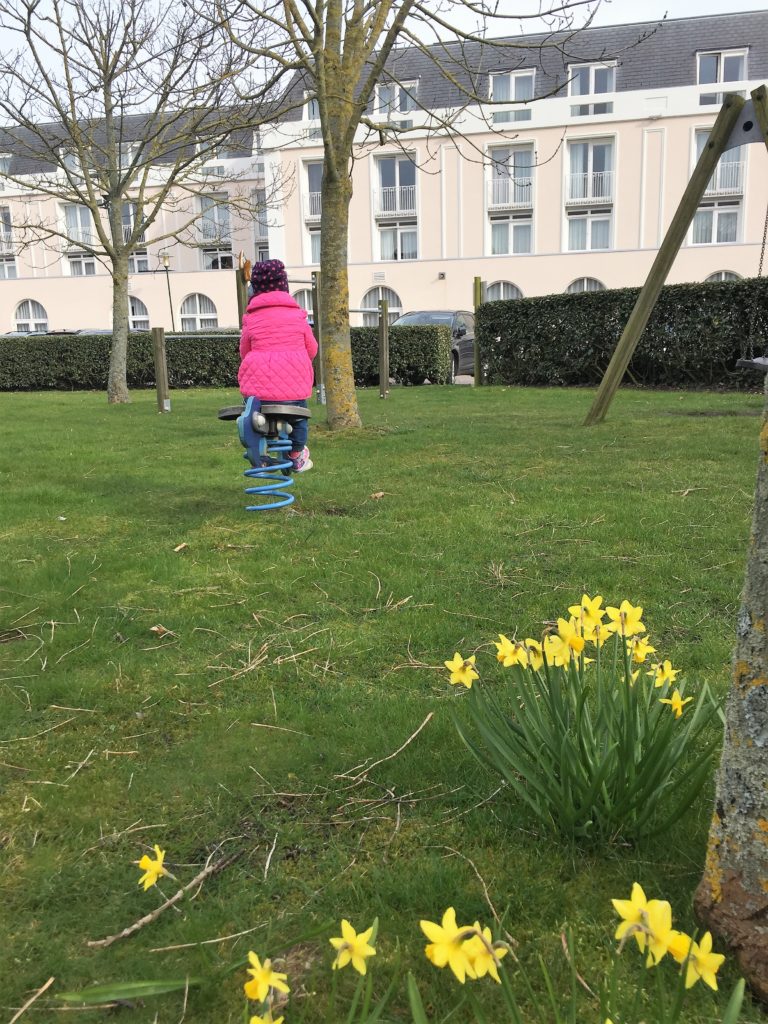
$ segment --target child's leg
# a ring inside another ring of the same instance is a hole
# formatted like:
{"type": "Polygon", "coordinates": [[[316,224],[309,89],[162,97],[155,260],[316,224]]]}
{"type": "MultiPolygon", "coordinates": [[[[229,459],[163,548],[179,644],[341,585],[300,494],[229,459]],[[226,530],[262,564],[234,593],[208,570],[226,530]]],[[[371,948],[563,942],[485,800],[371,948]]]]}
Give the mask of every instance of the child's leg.
{"type": "MultiPolygon", "coordinates": [[[[291,454],[300,453],[307,444],[309,421],[305,417],[294,422],[290,437],[292,445],[292,449],[291,454]]],[[[280,404],[293,405],[307,409],[307,400],[296,400],[282,403],[280,404]]]]}

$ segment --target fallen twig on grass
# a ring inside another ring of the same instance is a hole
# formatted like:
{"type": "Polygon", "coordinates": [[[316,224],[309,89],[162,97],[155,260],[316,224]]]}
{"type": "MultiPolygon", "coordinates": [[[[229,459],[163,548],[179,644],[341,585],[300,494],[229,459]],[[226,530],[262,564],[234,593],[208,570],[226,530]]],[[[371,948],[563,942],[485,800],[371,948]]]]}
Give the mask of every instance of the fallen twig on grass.
{"type": "Polygon", "coordinates": [[[9,1024],[14,1024],[37,999],[41,995],[49,988],[56,978],[52,975],[39,990],[38,989],[14,1015],[9,1022],[9,1024]]]}
{"type": "MultiPolygon", "coordinates": [[[[486,903],[490,910],[499,928],[503,933],[510,947],[517,946],[517,942],[504,927],[500,917],[490,897],[486,883],[473,861],[467,856],[454,848],[447,846],[442,846],[435,849],[443,849],[448,851],[452,854],[459,857],[468,863],[474,872],[482,887],[486,903]]],[[[515,958],[514,950],[511,948],[510,951],[515,958]]]]}
{"type": "Polygon", "coordinates": [[[366,767],[364,763],[356,766],[347,772],[334,776],[336,779],[350,779],[355,785],[365,780],[368,772],[374,768],[398,756],[419,734],[433,717],[434,712],[429,712],[422,723],[411,735],[397,750],[383,758],[376,761],[366,767]],[[357,772],[359,773],[353,776],[352,772],[357,772]]]}
{"type": "Polygon", "coordinates": [[[130,936],[159,917],[162,912],[174,905],[189,891],[203,882],[208,877],[225,869],[241,857],[243,853],[242,849],[227,857],[223,858],[214,864],[207,866],[190,882],[157,908],[118,933],[99,940],[88,940],[86,944],[91,948],[105,948],[117,941],[130,936]]]}

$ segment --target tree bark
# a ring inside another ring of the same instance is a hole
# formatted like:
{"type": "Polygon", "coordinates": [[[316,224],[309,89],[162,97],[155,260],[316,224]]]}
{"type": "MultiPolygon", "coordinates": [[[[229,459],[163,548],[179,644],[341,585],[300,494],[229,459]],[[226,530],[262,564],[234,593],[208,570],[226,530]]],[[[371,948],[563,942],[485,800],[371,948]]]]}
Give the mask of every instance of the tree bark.
{"type": "Polygon", "coordinates": [[[695,894],[694,905],[697,917],[726,943],[737,958],[744,977],[758,998],[768,1003],[768,381],[766,377],[765,404],[759,441],[759,456],[754,510],[732,670],[732,686],[727,700],[724,745],[717,783],[716,802],[710,829],[704,873],[695,894]]]}
{"type": "Polygon", "coordinates": [[[112,262],[113,292],[112,317],[112,341],[108,377],[108,400],[109,404],[129,403],[130,399],[127,382],[128,318],[128,253],[122,252],[114,256],[112,262]]]}
{"type": "Polygon", "coordinates": [[[322,272],[320,301],[323,336],[323,366],[326,389],[328,422],[331,430],[354,428],[362,426],[357,403],[352,366],[349,316],[348,247],[349,204],[352,194],[352,183],[344,160],[342,173],[335,175],[324,173],[322,186],[321,245],[321,266],[322,272]]]}

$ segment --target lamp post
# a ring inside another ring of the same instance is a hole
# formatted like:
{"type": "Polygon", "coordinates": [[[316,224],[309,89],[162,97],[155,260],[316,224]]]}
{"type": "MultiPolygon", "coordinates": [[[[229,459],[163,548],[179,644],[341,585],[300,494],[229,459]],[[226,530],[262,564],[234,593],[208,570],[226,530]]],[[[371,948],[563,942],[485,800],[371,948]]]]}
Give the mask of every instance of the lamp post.
{"type": "Polygon", "coordinates": [[[165,272],[171,317],[172,330],[175,332],[175,324],[171,291],[169,273],[170,259],[168,253],[164,252],[161,257],[163,268],[165,272]]]}

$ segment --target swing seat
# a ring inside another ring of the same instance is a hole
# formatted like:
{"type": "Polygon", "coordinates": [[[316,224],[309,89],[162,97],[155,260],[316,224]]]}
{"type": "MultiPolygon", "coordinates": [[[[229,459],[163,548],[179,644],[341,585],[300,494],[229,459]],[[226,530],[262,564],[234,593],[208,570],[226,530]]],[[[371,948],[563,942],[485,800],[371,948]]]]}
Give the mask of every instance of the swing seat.
{"type": "Polygon", "coordinates": [[[761,372],[765,374],[768,373],[768,356],[764,356],[760,357],[754,357],[750,359],[742,358],[738,359],[736,363],[736,368],[749,369],[761,372]]]}

